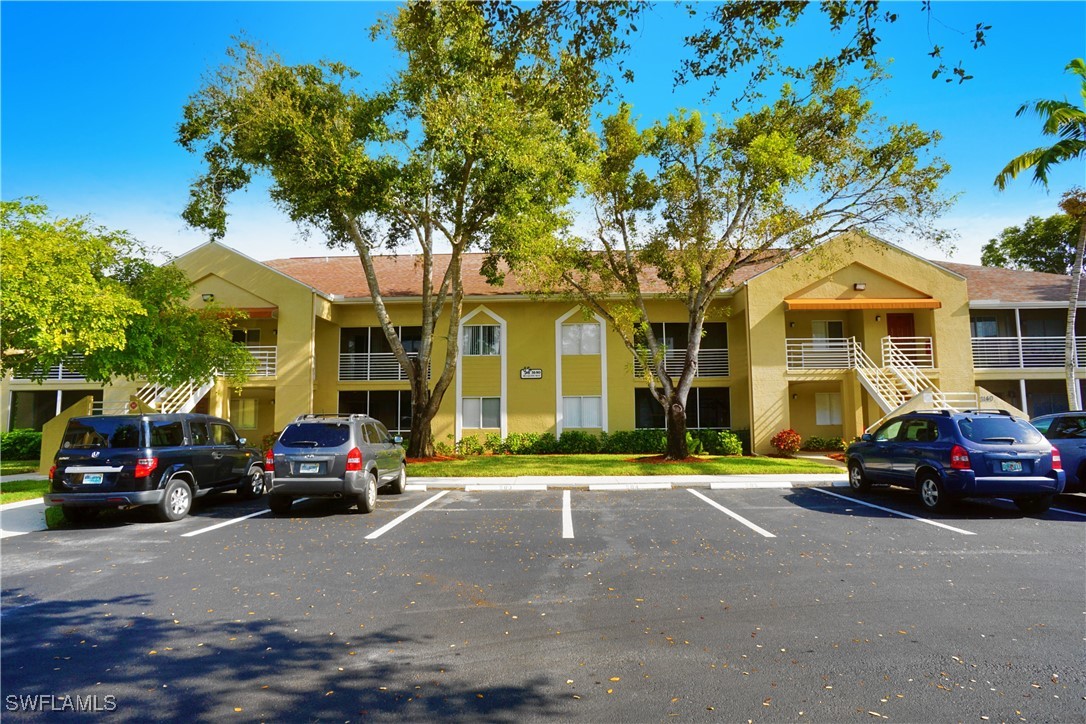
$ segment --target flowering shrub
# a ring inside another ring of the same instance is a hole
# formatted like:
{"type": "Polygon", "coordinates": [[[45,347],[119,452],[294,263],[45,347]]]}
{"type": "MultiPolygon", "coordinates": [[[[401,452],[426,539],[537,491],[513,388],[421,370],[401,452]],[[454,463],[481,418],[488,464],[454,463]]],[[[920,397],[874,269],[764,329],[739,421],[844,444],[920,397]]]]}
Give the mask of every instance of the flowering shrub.
{"type": "Polygon", "coordinates": [[[774,435],[770,442],[772,446],[783,454],[791,454],[801,449],[802,442],[802,438],[794,429],[787,429],[781,431],[774,435]]]}

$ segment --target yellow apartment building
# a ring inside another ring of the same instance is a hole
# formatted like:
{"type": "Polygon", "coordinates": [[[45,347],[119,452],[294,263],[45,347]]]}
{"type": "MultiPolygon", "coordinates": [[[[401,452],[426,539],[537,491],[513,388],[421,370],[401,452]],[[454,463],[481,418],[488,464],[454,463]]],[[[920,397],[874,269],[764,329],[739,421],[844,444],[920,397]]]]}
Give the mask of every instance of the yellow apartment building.
{"type": "MultiPolygon", "coordinates": [[[[768,440],[781,429],[792,428],[804,436],[852,438],[893,410],[911,407],[1012,406],[1032,416],[1066,408],[1063,361],[1069,277],[931,261],[870,236],[850,234],[780,262],[747,267],[718,298],[708,319],[688,408],[688,427],[743,430],[755,453],[773,452],[768,440]]],[[[196,410],[230,418],[245,437],[256,443],[305,412],[367,412],[399,432],[410,423],[410,391],[376,318],[360,262],[355,256],[308,257],[260,262],[218,243],[207,243],[174,260],[194,282],[190,302],[243,309],[249,316],[233,334],[257,359],[257,370],[240,390],[218,379],[168,391],[125,379],[104,387],[81,380],[77,367],[52,369],[43,383],[12,379],[2,381],[3,429],[42,428],[50,419],[89,411],[196,410]]],[[[435,441],[514,432],[610,431],[663,426],[663,416],[621,340],[600,319],[585,315],[574,301],[533,299],[510,275],[502,287],[490,287],[479,273],[481,254],[464,258],[465,296],[460,333],[462,359],[433,428],[435,441]]],[[[409,352],[419,338],[421,273],[413,256],[380,257],[377,270],[391,315],[409,352]]],[[[657,333],[669,343],[668,365],[681,370],[687,337],[684,307],[660,294],[649,302],[657,333]]],[[[1079,378],[1086,376],[1086,337],[1076,336],[1079,378]]],[[[431,369],[440,370],[445,347],[438,341],[431,369]]],[[[648,280],[645,289],[652,296],[663,291],[648,280]]]]}

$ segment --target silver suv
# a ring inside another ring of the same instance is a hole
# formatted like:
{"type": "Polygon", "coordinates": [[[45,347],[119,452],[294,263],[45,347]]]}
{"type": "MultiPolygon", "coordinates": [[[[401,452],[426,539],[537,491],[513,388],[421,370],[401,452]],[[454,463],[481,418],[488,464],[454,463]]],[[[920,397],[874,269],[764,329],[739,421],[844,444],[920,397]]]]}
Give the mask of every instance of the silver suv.
{"type": "Polygon", "coordinates": [[[346,499],[357,504],[360,511],[368,513],[375,508],[378,488],[387,485],[393,494],[404,493],[406,482],[406,462],[401,437],[392,437],[382,423],[366,415],[352,414],[306,414],[300,416],[283,430],[274,446],[265,455],[265,475],[270,507],[274,514],[288,514],[296,497],[323,497],[346,499]]]}

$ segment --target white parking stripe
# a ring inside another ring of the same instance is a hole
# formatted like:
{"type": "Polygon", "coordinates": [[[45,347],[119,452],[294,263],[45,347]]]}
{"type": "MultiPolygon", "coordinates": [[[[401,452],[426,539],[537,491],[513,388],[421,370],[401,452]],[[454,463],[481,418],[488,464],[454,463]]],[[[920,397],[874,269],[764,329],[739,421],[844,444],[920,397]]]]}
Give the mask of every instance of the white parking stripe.
{"type": "Polygon", "coordinates": [[[711,499],[695,490],[688,488],[687,491],[718,509],[734,519],[750,528],[761,535],[768,538],[775,538],[776,536],[768,531],[758,526],[745,518],[717,503],[711,499]]]}
{"type": "Polygon", "coordinates": [[[450,491],[445,490],[438,493],[395,519],[389,523],[370,534],[364,537],[367,540],[372,540],[377,538],[398,525],[413,515],[445,495],[450,491]]]}
{"type": "Polygon", "coordinates": [[[1051,511],[1083,517],[1086,517],[1086,513],[1079,512],[1065,509],[1055,508],[1050,508],[1051,511]]]}
{"type": "Polygon", "coordinates": [[[563,513],[562,518],[563,532],[562,536],[565,540],[574,538],[571,510],[571,493],[568,489],[563,492],[563,513]]]}
{"type": "Polygon", "coordinates": [[[976,535],[973,532],[958,528],[935,521],[870,503],[858,499],[845,496],[819,488],[810,488],[810,489],[854,503],[890,513],[899,516],[911,519],[965,535],[976,535]]]}
{"type": "MultiPolygon", "coordinates": [[[[182,534],[181,537],[190,537],[215,530],[255,517],[271,512],[269,508],[237,518],[224,521],[208,527],[182,534]]],[[[301,502],[309,498],[299,498],[294,502],[301,502]]]]}

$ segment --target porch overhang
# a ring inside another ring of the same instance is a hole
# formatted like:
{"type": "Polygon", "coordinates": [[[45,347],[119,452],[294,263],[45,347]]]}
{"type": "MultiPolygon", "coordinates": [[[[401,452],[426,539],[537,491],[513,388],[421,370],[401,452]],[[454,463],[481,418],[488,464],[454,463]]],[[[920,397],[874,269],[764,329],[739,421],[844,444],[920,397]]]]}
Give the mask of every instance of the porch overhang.
{"type": "Polygon", "coordinates": [[[822,310],[856,310],[875,309],[882,310],[905,309],[941,309],[941,301],[929,298],[853,298],[849,299],[831,298],[797,298],[784,300],[789,311],[822,310]]]}

